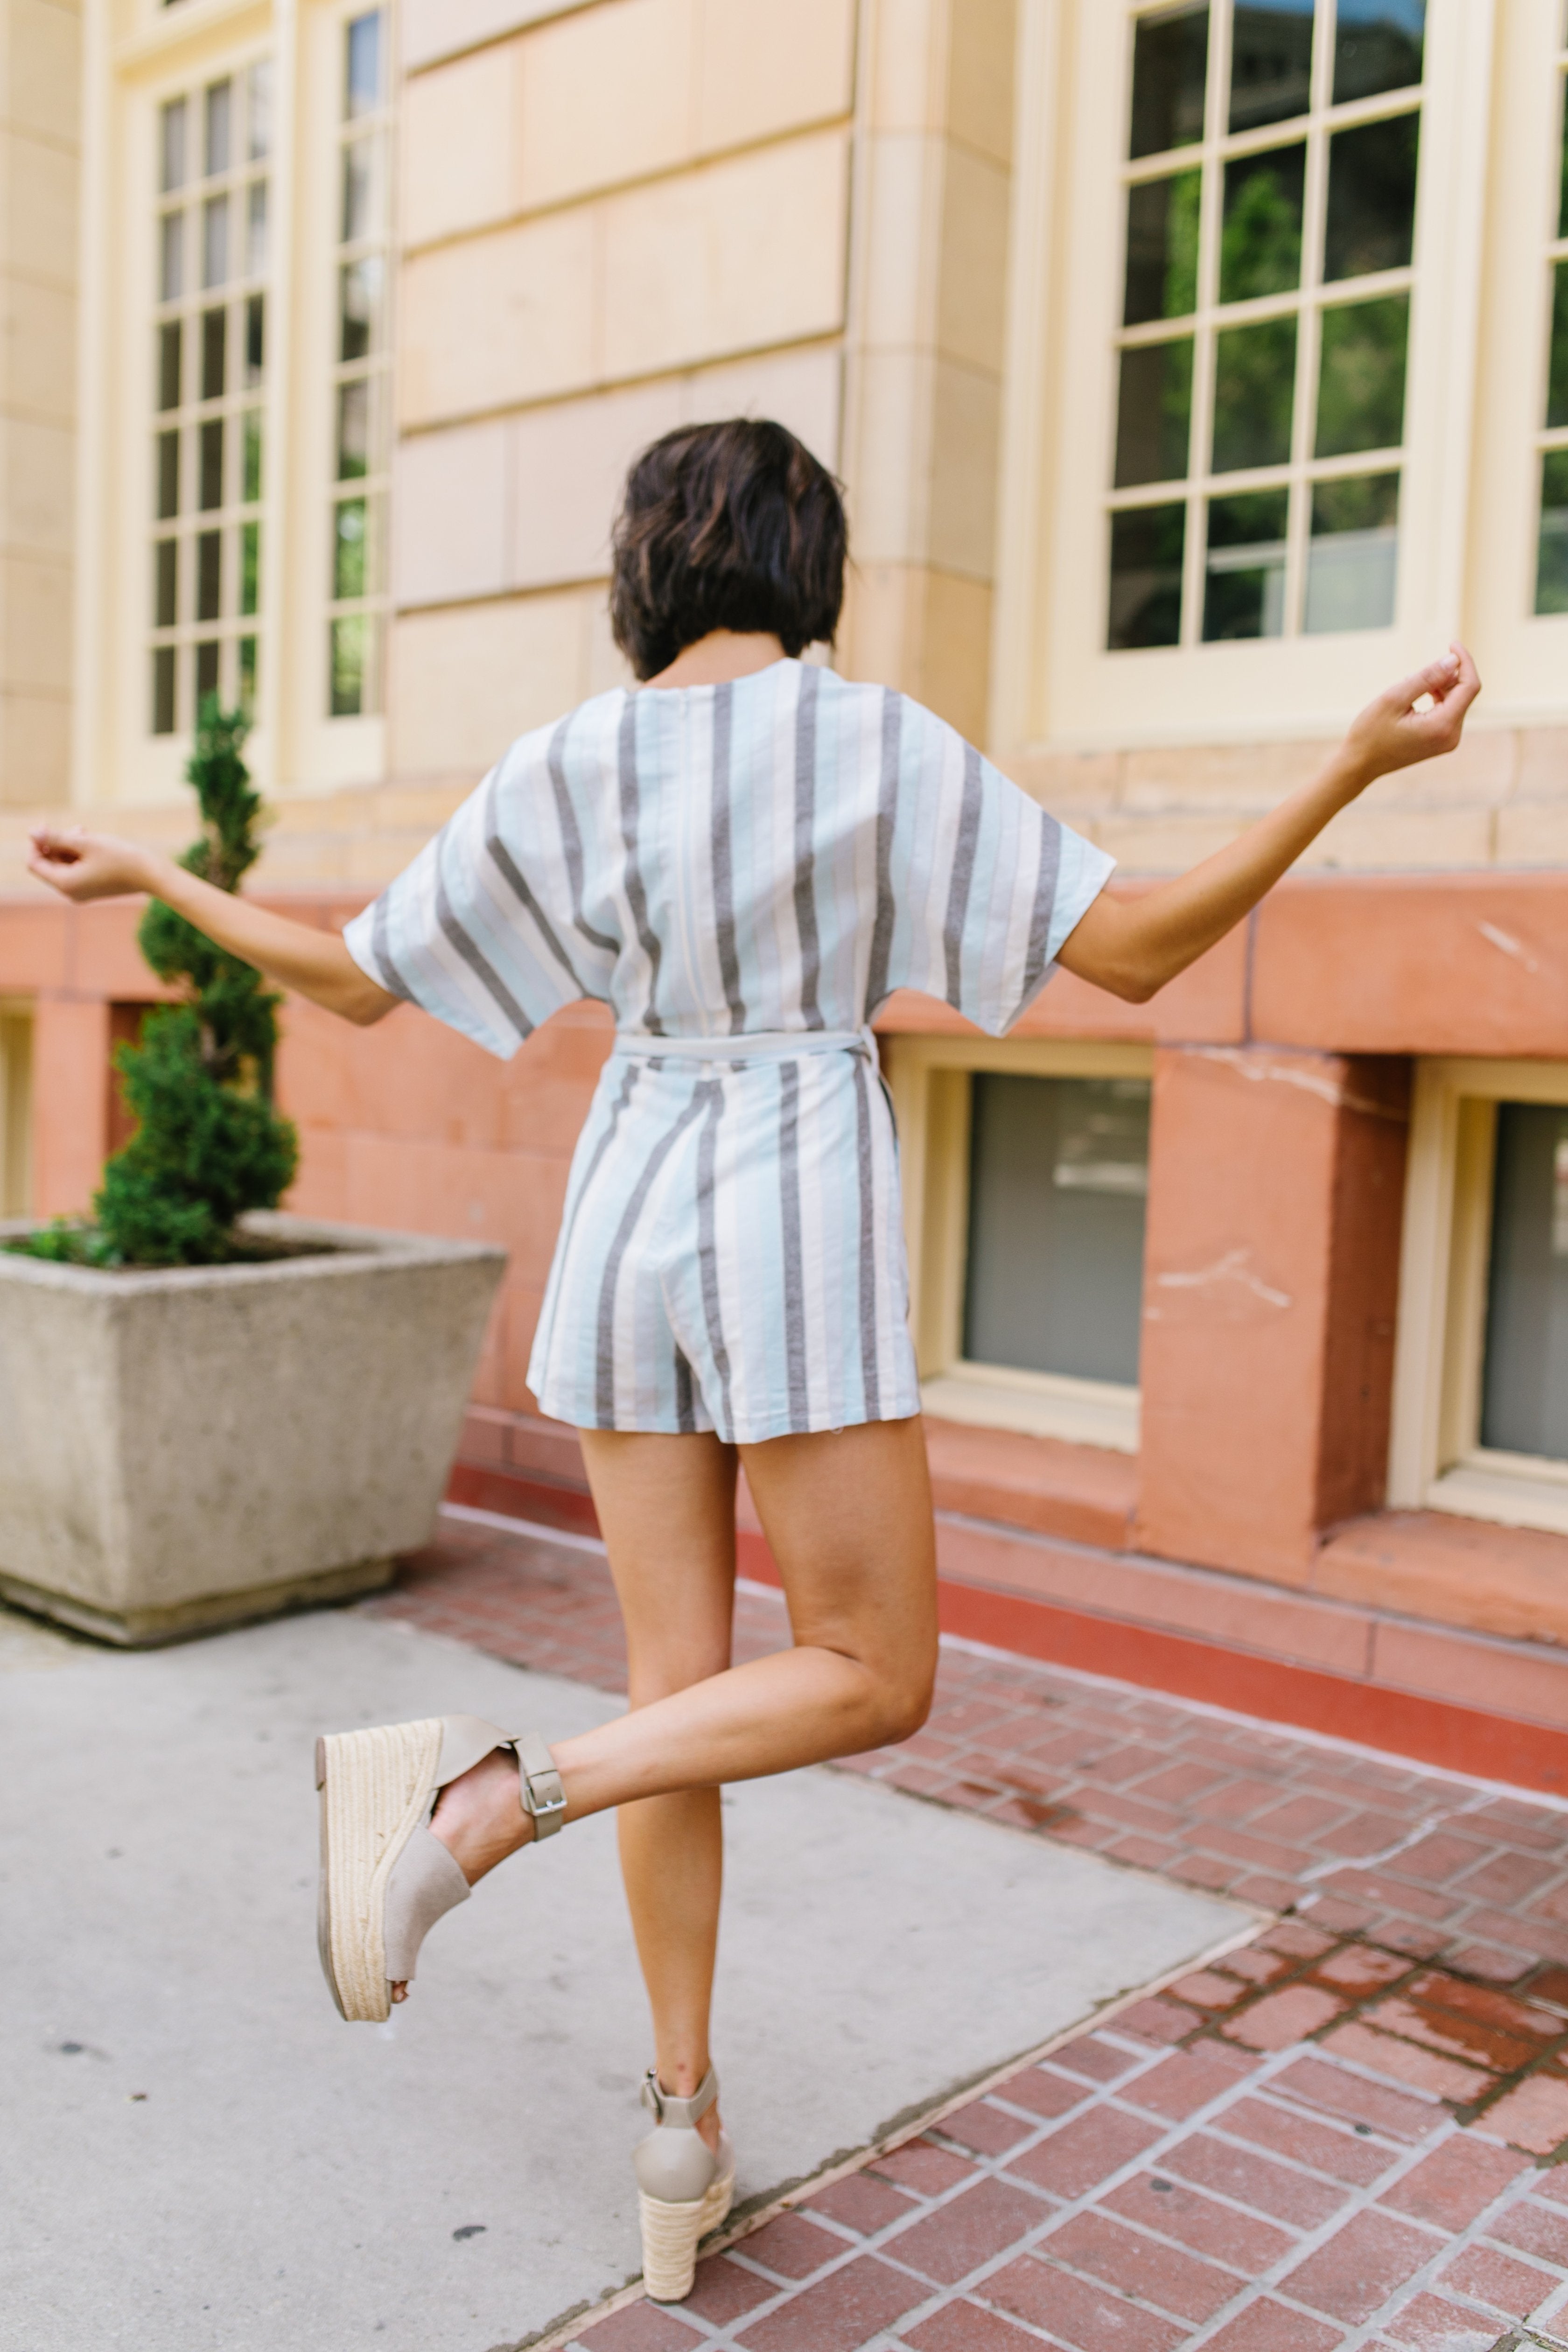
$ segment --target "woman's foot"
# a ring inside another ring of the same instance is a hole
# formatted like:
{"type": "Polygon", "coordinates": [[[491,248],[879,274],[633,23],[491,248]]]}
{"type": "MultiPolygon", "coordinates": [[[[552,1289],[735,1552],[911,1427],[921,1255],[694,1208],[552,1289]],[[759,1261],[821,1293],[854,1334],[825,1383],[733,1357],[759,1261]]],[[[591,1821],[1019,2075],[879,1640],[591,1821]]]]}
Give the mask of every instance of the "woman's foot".
{"type": "MultiPolygon", "coordinates": [[[[431,1833],[448,1848],[470,1886],[534,1837],[534,1822],[520,1804],[517,1759],[509,1749],[494,1748],[466,1772],[440,1790],[430,1826],[431,1833]]],[[[395,2005],[407,2000],[408,1984],[395,1982],[390,1995],[395,2005]]]]}

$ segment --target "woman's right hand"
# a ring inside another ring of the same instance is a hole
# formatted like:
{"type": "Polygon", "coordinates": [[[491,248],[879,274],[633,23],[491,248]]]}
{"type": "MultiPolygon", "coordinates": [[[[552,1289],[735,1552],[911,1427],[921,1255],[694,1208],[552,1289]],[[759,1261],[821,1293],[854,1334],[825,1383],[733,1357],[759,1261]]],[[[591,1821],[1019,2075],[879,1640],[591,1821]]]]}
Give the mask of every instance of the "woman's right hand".
{"type": "Polygon", "coordinates": [[[68,899],[78,904],[106,898],[149,891],[153,886],[154,858],[140,845],[110,835],[92,833],[80,826],[62,828],[42,824],[32,831],[28,870],[68,899]]]}

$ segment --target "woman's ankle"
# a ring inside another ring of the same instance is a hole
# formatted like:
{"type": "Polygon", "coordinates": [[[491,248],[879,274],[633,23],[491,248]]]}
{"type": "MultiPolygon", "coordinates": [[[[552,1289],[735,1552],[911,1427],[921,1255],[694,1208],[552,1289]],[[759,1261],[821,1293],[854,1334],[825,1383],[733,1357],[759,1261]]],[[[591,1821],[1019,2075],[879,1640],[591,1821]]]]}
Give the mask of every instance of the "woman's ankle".
{"type": "Polygon", "coordinates": [[[516,1761],[508,1751],[495,1749],[439,1792],[430,1826],[432,1832],[452,1853],[471,1885],[534,1837],[534,1822],[521,1806],[516,1761]]]}

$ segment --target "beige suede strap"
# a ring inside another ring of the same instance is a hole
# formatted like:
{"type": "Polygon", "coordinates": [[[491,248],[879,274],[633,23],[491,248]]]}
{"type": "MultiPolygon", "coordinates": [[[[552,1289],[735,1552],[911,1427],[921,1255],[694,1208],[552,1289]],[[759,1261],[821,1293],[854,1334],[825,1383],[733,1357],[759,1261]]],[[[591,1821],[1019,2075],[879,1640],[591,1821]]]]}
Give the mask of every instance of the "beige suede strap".
{"type": "Polygon", "coordinates": [[[521,1801],[523,1810],[534,1819],[536,1840],[553,1834],[563,1827],[567,1802],[562,1781],[548,1746],[536,1731],[521,1734],[513,1743],[519,1764],[521,1801]]]}
{"type": "Polygon", "coordinates": [[[663,2091],[658,2078],[657,2070],[649,2068],[641,2087],[641,2102],[661,2126],[691,2128],[713,2106],[719,2095],[719,2082],[715,2069],[711,2065],[697,2090],[689,2098],[679,2098],[663,2091]]]}

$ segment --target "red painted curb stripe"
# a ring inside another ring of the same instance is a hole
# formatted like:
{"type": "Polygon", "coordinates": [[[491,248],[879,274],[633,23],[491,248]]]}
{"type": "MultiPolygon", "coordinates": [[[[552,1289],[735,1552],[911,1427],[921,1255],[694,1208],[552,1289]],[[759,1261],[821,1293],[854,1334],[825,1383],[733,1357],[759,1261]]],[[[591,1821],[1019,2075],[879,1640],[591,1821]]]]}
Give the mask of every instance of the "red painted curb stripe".
{"type": "MultiPolygon", "coordinates": [[[[1350,1740],[1415,1761],[1557,1794],[1568,1792],[1568,1733],[1124,1621],[1103,1618],[990,1587],[942,1579],[938,1586],[942,1630],[1032,1659],[1100,1674],[1172,1696],[1350,1740]]],[[[589,1534],[599,1532],[591,1499],[583,1490],[459,1464],[448,1488],[449,1499],[589,1534]]],[[[737,1534],[738,1565],[749,1579],[778,1587],[781,1580],[763,1536],[742,1528],[737,1534]]]]}

